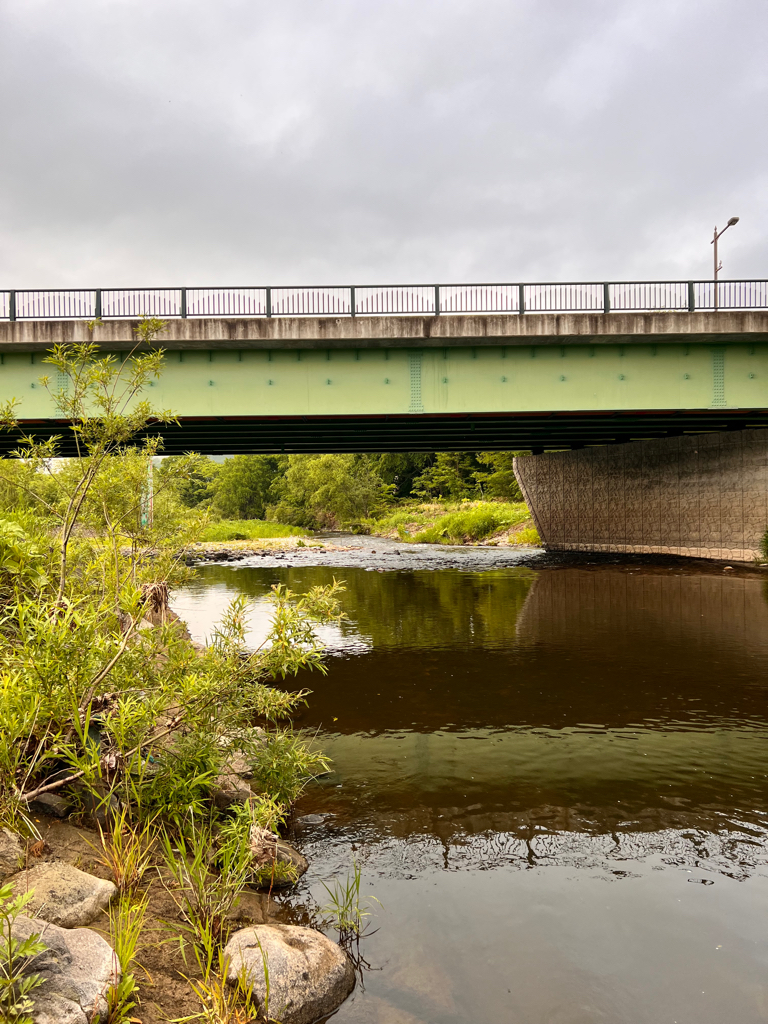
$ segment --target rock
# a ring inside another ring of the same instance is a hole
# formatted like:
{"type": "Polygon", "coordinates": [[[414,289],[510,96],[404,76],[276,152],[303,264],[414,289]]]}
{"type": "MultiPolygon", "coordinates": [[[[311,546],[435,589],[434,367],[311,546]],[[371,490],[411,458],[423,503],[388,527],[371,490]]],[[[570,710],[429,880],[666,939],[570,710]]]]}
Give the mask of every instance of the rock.
{"type": "Polygon", "coordinates": [[[30,910],[36,917],[63,928],[76,928],[91,923],[106,909],[116,892],[116,888],[113,883],[83,872],[64,861],[51,861],[39,864],[27,871],[18,874],[10,880],[18,893],[34,890],[34,894],[28,906],[30,910]]]}
{"type": "Polygon", "coordinates": [[[23,863],[23,849],[19,838],[7,829],[1,827],[0,832],[0,881],[18,872],[23,863]]]}
{"type": "Polygon", "coordinates": [[[222,773],[216,779],[212,793],[213,802],[218,809],[225,810],[234,805],[247,803],[254,795],[248,784],[241,779],[238,775],[229,773],[222,773]]]}
{"type": "Polygon", "coordinates": [[[245,968],[248,981],[253,987],[253,995],[262,1007],[266,994],[263,954],[266,959],[270,988],[269,1015],[285,1024],[309,1024],[335,1011],[354,988],[355,975],[350,961],[340,948],[320,932],[308,928],[284,925],[261,925],[236,932],[225,947],[225,954],[229,959],[228,982],[235,985],[239,972],[245,968]]]}
{"type": "Polygon", "coordinates": [[[296,878],[300,877],[308,871],[309,864],[308,860],[296,849],[283,839],[278,839],[277,844],[276,857],[277,861],[292,865],[296,871],[296,878]]]}
{"type": "Polygon", "coordinates": [[[229,756],[225,768],[225,773],[231,775],[236,775],[243,779],[249,779],[253,777],[253,772],[249,761],[245,753],[239,750],[235,750],[229,756]]]}
{"type": "Polygon", "coordinates": [[[42,920],[19,916],[13,926],[13,937],[21,941],[38,932],[48,948],[34,959],[29,969],[43,978],[43,984],[31,993],[34,1002],[33,1019],[36,1024],[90,1024],[97,1016],[102,1020],[106,1020],[107,1006],[104,996],[110,985],[119,981],[120,972],[112,949],[106,941],[94,931],[84,928],[67,930],[42,920]]]}
{"type": "Polygon", "coordinates": [[[59,818],[65,818],[68,814],[70,804],[65,798],[55,793],[51,792],[42,794],[28,805],[30,810],[35,813],[47,815],[59,818]]]}
{"type": "Polygon", "coordinates": [[[266,893],[260,893],[245,889],[241,894],[235,907],[227,913],[226,920],[242,928],[248,925],[265,924],[269,921],[270,915],[274,916],[274,905],[266,893]]]}

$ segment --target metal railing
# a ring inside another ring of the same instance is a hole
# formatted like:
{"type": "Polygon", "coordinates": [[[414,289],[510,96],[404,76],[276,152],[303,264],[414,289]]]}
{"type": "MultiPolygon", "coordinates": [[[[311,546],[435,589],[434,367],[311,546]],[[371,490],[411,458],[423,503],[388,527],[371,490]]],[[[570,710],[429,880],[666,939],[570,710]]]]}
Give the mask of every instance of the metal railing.
{"type": "Polygon", "coordinates": [[[143,315],[176,318],[213,317],[227,318],[288,316],[295,317],[468,314],[582,313],[768,309],[768,280],[733,280],[716,282],[708,281],[477,284],[285,287],[195,287],[107,289],[21,289],[0,291],[0,320],[53,319],[137,318],[143,315]]]}

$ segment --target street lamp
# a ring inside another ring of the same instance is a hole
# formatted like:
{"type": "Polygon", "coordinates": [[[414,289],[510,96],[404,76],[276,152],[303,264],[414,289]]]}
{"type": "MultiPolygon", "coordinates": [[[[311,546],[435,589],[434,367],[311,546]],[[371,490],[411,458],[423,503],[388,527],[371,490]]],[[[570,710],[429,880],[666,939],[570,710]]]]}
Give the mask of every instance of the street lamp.
{"type": "Polygon", "coordinates": [[[738,223],[740,217],[731,217],[724,228],[718,233],[717,227],[714,228],[714,236],[711,244],[714,246],[714,310],[718,310],[719,303],[718,274],[720,269],[722,269],[722,262],[718,262],[718,240],[723,233],[730,227],[738,223]]]}

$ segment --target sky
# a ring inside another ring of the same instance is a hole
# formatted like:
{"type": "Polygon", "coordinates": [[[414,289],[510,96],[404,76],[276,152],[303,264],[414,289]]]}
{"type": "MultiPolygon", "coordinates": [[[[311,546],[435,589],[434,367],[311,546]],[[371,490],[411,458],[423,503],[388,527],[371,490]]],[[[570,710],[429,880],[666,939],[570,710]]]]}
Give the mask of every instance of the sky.
{"type": "Polygon", "coordinates": [[[301,0],[0,0],[0,288],[349,284],[685,279],[712,277],[712,229],[739,215],[741,219],[721,240],[722,278],[768,278],[768,2],[761,0],[301,0]]]}

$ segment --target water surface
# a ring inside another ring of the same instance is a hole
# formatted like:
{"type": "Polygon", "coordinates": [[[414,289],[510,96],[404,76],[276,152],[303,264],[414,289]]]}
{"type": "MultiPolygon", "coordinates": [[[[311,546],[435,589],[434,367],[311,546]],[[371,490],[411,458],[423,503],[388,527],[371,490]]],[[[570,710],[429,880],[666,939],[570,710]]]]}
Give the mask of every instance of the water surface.
{"type": "Polygon", "coordinates": [[[354,856],[363,869],[363,889],[381,900],[360,950],[372,968],[333,1020],[339,1024],[593,1024],[711,1024],[768,1021],[768,703],[768,607],[763,580],[687,569],[631,565],[544,568],[408,568],[373,573],[360,566],[267,565],[203,568],[198,581],[175,602],[195,634],[202,637],[235,594],[251,595],[253,638],[264,634],[270,585],[281,581],[297,591],[343,577],[348,621],[322,630],[329,647],[329,674],[296,680],[314,690],[299,724],[317,732],[335,770],[310,788],[299,804],[296,838],[313,863],[294,900],[294,920],[307,919],[325,900],[321,882],[348,871],[354,856]]]}

